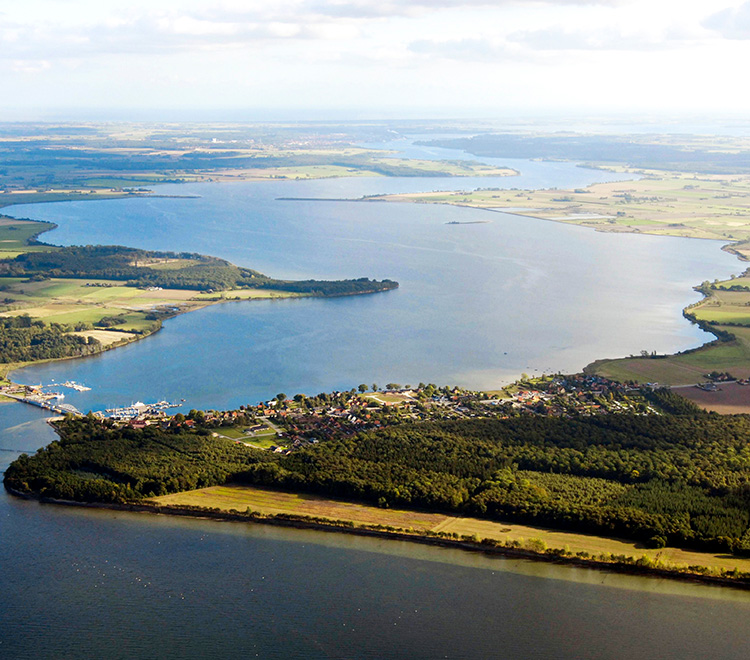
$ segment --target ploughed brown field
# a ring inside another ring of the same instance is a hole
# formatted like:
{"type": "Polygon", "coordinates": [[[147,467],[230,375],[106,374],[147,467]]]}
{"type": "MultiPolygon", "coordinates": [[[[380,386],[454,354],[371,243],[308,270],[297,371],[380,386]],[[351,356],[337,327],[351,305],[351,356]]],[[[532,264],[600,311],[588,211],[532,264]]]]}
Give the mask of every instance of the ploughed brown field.
{"type": "Polygon", "coordinates": [[[718,383],[719,390],[714,392],[705,391],[695,387],[687,387],[676,389],[677,393],[709,411],[713,411],[722,414],[750,413],[750,386],[743,386],[736,383],[718,383]]]}

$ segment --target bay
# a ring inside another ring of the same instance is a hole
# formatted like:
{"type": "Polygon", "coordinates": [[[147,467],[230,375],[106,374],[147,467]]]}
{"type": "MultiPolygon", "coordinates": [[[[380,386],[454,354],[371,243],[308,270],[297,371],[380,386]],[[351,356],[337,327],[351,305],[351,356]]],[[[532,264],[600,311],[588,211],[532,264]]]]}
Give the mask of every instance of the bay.
{"type": "MultiPolygon", "coordinates": [[[[13,378],[28,384],[72,379],[92,387],[90,393],[66,392],[67,401],[84,411],[132,403],[136,400],[185,399],[190,408],[226,408],[270,398],[280,392],[313,394],[365,384],[430,382],[493,389],[525,373],[573,372],[596,358],[636,354],[642,350],[668,352],[695,347],[711,337],[680,317],[682,308],[699,297],[691,288],[705,279],[730,276],[740,265],[715,242],[648,236],[597,233],[580,227],[467,208],[405,203],[293,201],[278,198],[352,198],[389,192],[481,187],[572,187],[617,176],[564,163],[506,162],[522,172],[520,177],[482,178],[364,178],[160,186],[159,194],[199,195],[198,199],[159,198],[29,205],[10,208],[14,216],[46,219],[60,226],[45,237],[60,244],[118,244],[212,254],[281,278],[390,278],[400,281],[399,290],[371,296],[265,302],[226,303],[170,320],[158,334],[136,344],[86,360],[34,366],[15,373],[13,378]],[[482,224],[450,225],[451,220],[482,224]]],[[[426,157],[421,148],[411,146],[406,153],[426,157]]],[[[444,158],[446,149],[429,155],[444,158]]]]}
{"type": "MultiPolygon", "coordinates": [[[[596,357],[648,350],[676,350],[700,344],[706,336],[680,317],[680,308],[696,298],[690,286],[740,269],[715,243],[639,236],[612,236],[552,223],[466,209],[397,204],[277,201],[277,197],[355,197],[382,192],[472,187],[467,180],[353,179],[308,182],[249,183],[159,187],[159,193],[202,195],[199,199],[158,199],[37,205],[11,209],[14,214],[59,222],[49,241],[64,243],[113,243],[215,254],[279,277],[391,277],[402,282],[398,291],[366,297],[223,304],[173,319],[156,336],[95,358],[34,367],[14,374],[24,382],[73,379],[94,386],[91,393],[71,393],[67,399],[85,410],[134,400],[187,397],[193,407],[228,407],[273,396],[277,391],[315,393],[377,380],[454,382],[489,387],[522,371],[571,370],[596,357]],[[490,219],[490,224],[444,225],[453,219],[490,219]]],[[[0,658],[158,657],[377,658],[497,658],[748,657],[750,638],[743,626],[750,611],[750,596],[727,589],[608,574],[393,542],[297,530],[58,507],[15,499],[0,492],[0,658]]],[[[0,470],[21,452],[32,452],[55,438],[41,411],[16,404],[0,404],[0,470]]],[[[607,175],[559,163],[527,163],[524,178],[472,181],[480,187],[578,186],[607,175]]]]}

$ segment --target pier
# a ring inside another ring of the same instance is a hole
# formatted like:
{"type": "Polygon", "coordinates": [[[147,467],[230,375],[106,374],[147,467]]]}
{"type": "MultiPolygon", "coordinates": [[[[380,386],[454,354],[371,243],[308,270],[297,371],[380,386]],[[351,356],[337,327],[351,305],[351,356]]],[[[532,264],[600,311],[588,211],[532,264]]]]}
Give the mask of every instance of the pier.
{"type": "Polygon", "coordinates": [[[71,414],[77,416],[83,416],[80,411],[70,404],[51,403],[57,400],[56,397],[50,397],[35,395],[27,396],[3,391],[2,396],[45,409],[58,414],[71,414]]]}

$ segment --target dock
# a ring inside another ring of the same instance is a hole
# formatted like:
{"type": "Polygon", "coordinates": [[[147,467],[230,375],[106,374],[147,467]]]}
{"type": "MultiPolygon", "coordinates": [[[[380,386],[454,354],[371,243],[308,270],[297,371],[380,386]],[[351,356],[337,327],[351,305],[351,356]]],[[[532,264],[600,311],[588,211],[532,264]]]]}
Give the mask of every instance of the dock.
{"type": "Polygon", "coordinates": [[[42,398],[37,395],[25,396],[4,391],[1,395],[21,402],[26,403],[37,407],[42,408],[61,415],[70,414],[77,416],[83,416],[80,411],[70,404],[62,403],[52,403],[57,398],[42,398]]]}

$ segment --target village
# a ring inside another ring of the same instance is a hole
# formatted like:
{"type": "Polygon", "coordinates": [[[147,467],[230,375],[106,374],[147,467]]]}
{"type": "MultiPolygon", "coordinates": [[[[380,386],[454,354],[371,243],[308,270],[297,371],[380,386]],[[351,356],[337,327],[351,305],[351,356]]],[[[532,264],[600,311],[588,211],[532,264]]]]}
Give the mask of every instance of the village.
{"type": "MultiPolygon", "coordinates": [[[[575,374],[537,377],[518,381],[502,390],[487,392],[421,383],[415,387],[390,384],[382,390],[361,385],[348,391],[327,393],[310,396],[299,394],[290,399],[281,394],[270,400],[228,411],[205,411],[191,410],[187,413],[169,414],[168,409],[180,406],[164,401],[148,404],[139,401],[125,407],[89,413],[116,426],[128,426],[141,429],[155,424],[163,428],[198,428],[247,446],[287,454],[300,447],[331,439],[351,436],[362,431],[375,430],[396,424],[472,418],[506,418],[522,415],[540,415],[558,417],[572,417],[622,413],[641,414],[659,414],[644,395],[652,387],[622,384],[596,375],[575,374]]],[[[0,395],[42,407],[59,414],[83,414],[62,402],[60,394],[46,393],[36,387],[15,385],[3,388],[0,395]]]]}
{"type": "Polygon", "coordinates": [[[336,438],[344,438],[363,431],[375,430],[396,424],[471,418],[505,418],[522,415],[539,415],[559,417],[572,417],[619,413],[658,414],[644,394],[651,388],[643,386],[626,385],[598,376],[577,374],[549,376],[520,381],[502,390],[491,392],[473,391],[460,388],[421,383],[416,387],[401,387],[390,383],[386,389],[369,391],[364,385],[342,392],[323,393],[313,396],[298,394],[289,399],[282,393],[271,400],[229,411],[192,411],[171,416],[162,409],[141,405],[140,410],[128,409],[126,416],[114,417],[114,422],[142,428],[149,425],[198,427],[248,446],[286,454],[300,447],[336,438]]]}

